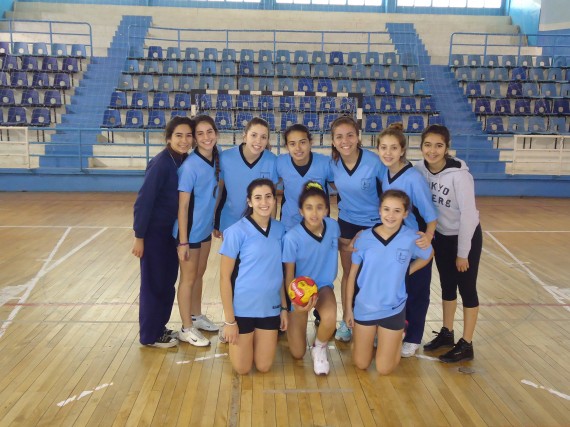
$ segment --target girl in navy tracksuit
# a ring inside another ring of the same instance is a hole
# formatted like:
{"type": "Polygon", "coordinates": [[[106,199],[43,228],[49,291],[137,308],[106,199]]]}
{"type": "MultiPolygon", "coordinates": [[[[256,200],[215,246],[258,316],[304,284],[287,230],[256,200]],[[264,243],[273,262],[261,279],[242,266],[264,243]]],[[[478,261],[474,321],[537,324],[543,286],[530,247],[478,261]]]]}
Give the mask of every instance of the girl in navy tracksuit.
{"type": "Polygon", "coordinates": [[[454,362],[473,359],[474,355],[472,341],[478,315],[479,305],[476,283],[480,258],[482,250],[482,232],[479,222],[479,214],[475,202],[474,181],[465,163],[461,160],[449,156],[448,151],[450,147],[450,133],[445,126],[431,125],[422,132],[421,147],[424,160],[415,167],[427,178],[432,195],[432,200],[439,213],[434,243],[436,265],[439,272],[442,291],[443,317],[443,327],[434,339],[424,346],[424,350],[435,350],[441,347],[454,347],[439,357],[442,362],[454,362]],[[464,321],[463,336],[458,342],[454,343],[453,323],[457,304],[457,289],[462,297],[464,321]]]}
{"type": "MultiPolygon", "coordinates": [[[[377,146],[379,155],[382,162],[387,168],[382,180],[383,190],[396,189],[404,191],[410,198],[411,203],[409,215],[405,218],[404,223],[418,233],[417,245],[424,249],[429,246],[434,235],[437,221],[437,212],[431,200],[431,194],[426,180],[406,159],[406,140],[401,123],[394,123],[380,133],[377,138],[377,146]]],[[[424,330],[425,322],[430,300],[430,285],[432,273],[432,261],[427,265],[410,276],[406,283],[408,298],[406,304],[406,319],[408,323],[401,353],[402,357],[410,357],[415,354],[420,345],[424,330]]]]}
{"type": "Polygon", "coordinates": [[[134,228],[135,236],[132,253],[140,259],[141,275],[140,302],[139,310],[140,342],[145,345],[160,347],[171,347],[176,345],[178,341],[174,332],[165,328],[172,310],[175,294],[175,285],[178,273],[178,259],[175,238],[171,235],[178,211],[178,169],[186,157],[192,143],[193,121],[186,117],[175,117],[167,125],[165,130],[166,148],[154,157],[148,164],[143,183],[134,205],[134,228]]]}

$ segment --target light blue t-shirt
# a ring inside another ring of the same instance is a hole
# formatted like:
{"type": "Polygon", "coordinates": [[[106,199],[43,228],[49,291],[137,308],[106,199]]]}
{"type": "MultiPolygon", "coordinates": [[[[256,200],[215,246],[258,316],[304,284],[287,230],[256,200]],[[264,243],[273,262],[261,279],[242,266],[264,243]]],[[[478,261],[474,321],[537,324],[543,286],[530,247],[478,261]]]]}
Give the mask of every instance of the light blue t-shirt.
{"type": "Polygon", "coordinates": [[[332,181],[332,175],[329,157],[318,153],[311,153],[308,167],[302,168],[297,167],[289,154],[284,154],[277,157],[277,174],[283,181],[284,191],[281,210],[281,220],[287,231],[293,227],[301,222],[302,218],[299,212],[298,201],[304,186],[308,181],[317,181],[327,192],[327,182],[332,181]],[[305,169],[306,173],[302,175],[300,169],[305,169]]]}
{"type": "Polygon", "coordinates": [[[224,188],[221,200],[216,213],[215,224],[215,228],[222,232],[241,218],[247,207],[247,187],[254,179],[261,178],[265,178],[269,179],[276,184],[278,180],[276,169],[276,156],[268,150],[264,150],[260,157],[254,163],[250,164],[245,160],[243,153],[243,144],[237,147],[225,151],[221,154],[220,159],[221,174],[220,178],[224,180],[224,188]]]}
{"type": "Polygon", "coordinates": [[[371,227],[379,222],[379,195],[381,191],[381,181],[385,167],[380,161],[378,155],[366,149],[359,149],[359,157],[356,164],[352,170],[348,170],[340,157],[337,163],[331,159],[331,167],[334,179],[334,183],[338,191],[338,197],[339,219],[360,226],[371,227]]]}
{"type": "Polygon", "coordinates": [[[324,220],[324,228],[322,237],[318,237],[309,231],[303,221],[287,232],[284,238],[282,262],[287,263],[295,263],[295,276],[307,276],[313,279],[317,285],[319,289],[326,286],[333,287],[333,283],[337,276],[338,270],[338,240],[340,236],[340,230],[337,222],[333,219],[326,217],[324,220]]]}
{"type": "Polygon", "coordinates": [[[285,232],[283,225],[278,221],[271,219],[267,231],[262,230],[250,216],[241,219],[226,229],[219,253],[236,260],[232,277],[233,299],[233,306],[235,315],[241,317],[267,317],[279,315],[281,304],[281,290],[283,285],[282,248],[283,237],[285,232]]]}
{"type": "Polygon", "coordinates": [[[405,281],[412,258],[429,259],[432,247],[422,250],[414,243],[417,239],[416,231],[403,225],[399,230],[386,241],[371,228],[363,231],[355,243],[356,252],[352,253],[352,263],[360,266],[355,285],[354,319],[361,321],[366,321],[382,319],[397,314],[402,310],[407,298],[405,281]]]}

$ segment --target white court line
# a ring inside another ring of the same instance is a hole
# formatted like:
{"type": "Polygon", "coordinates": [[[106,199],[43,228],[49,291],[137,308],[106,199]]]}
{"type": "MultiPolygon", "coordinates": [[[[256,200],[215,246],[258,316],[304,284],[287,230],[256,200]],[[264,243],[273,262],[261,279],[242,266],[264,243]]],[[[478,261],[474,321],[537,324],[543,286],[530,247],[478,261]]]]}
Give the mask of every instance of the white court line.
{"type": "Polygon", "coordinates": [[[538,284],[549,294],[558,302],[560,303],[562,307],[568,311],[570,311],[570,307],[565,303],[564,299],[560,297],[557,293],[553,292],[550,286],[545,283],[537,276],[521,261],[501,243],[498,239],[493,236],[489,231],[484,232],[515,261],[527,274],[530,278],[538,284]]]}
{"type": "Polygon", "coordinates": [[[553,389],[544,387],[534,383],[528,380],[523,379],[522,381],[521,379],[521,383],[531,386],[538,389],[542,389],[547,391],[550,393],[562,398],[566,400],[570,400],[570,395],[565,394],[553,389]]]}
{"type": "MultiPolygon", "coordinates": [[[[201,361],[218,358],[228,356],[228,353],[217,354],[217,353],[213,355],[196,358],[195,357],[194,362],[201,361]]],[[[189,364],[193,362],[190,360],[182,360],[184,361],[179,361],[175,363],[180,365],[184,364],[189,364]]]]}
{"type": "Polygon", "coordinates": [[[264,393],[269,394],[300,394],[315,393],[319,394],[326,393],[353,393],[353,389],[335,388],[334,389],[330,388],[325,388],[321,389],[288,389],[264,390],[264,393]]]}
{"type": "Polygon", "coordinates": [[[113,383],[105,384],[107,383],[100,385],[95,388],[92,390],[86,390],[79,394],[79,396],[75,395],[65,400],[58,403],[57,402],[57,406],[62,407],[76,400],[79,400],[84,397],[93,393],[94,392],[113,385],[113,383]]]}
{"type": "Polygon", "coordinates": [[[422,354],[416,354],[415,356],[416,358],[428,360],[440,362],[440,360],[438,358],[424,355],[422,354]]]}
{"type": "Polygon", "coordinates": [[[80,245],[58,260],[53,266],[47,267],[70,232],[72,228],[68,227],[51,252],[38,272],[26,285],[27,288],[23,295],[19,298],[18,305],[12,311],[6,320],[2,324],[0,327],[0,339],[4,335],[7,329],[23,306],[40,279],[43,277],[56,266],[60,264],[86,245],[90,243],[94,239],[108,228],[104,228],[85,241],[80,245]]]}

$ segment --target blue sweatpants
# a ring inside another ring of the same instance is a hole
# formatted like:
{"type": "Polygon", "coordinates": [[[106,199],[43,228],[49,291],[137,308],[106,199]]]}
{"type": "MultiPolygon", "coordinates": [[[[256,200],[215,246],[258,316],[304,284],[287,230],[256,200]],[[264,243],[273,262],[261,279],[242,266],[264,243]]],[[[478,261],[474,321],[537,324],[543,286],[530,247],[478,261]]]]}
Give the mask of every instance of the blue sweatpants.
{"type": "Polygon", "coordinates": [[[430,301],[430,285],[432,274],[432,270],[433,258],[428,265],[409,276],[406,281],[406,288],[408,296],[406,304],[406,320],[408,324],[404,341],[406,342],[420,344],[424,331],[426,317],[430,301]]]}

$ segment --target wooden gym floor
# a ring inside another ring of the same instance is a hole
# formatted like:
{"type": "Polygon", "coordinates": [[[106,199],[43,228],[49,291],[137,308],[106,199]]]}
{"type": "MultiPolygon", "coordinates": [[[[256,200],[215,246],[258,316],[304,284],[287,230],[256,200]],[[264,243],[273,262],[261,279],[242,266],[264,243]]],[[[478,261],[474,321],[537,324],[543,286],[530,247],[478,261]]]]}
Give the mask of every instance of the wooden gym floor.
{"type": "MultiPolygon", "coordinates": [[[[486,425],[570,425],[570,256],[570,199],[479,198],[478,202],[484,233],[484,249],[478,285],[482,306],[474,341],[475,361],[460,364],[444,365],[420,351],[417,357],[402,360],[395,374],[380,378],[373,369],[358,371],[351,363],[350,346],[330,341],[331,374],[315,377],[309,353],[302,362],[291,360],[285,337],[281,338],[273,370],[267,374],[234,375],[227,356],[228,348],[213,333],[211,347],[199,349],[183,343],[177,348],[166,350],[142,347],[138,341],[139,262],[130,253],[133,194],[0,193],[0,425],[46,426],[145,425],[261,426],[486,425]]],[[[218,287],[219,241],[212,248],[203,301],[205,312],[218,323],[222,318],[218,287]]],[[[437,271],[432,280],[432,298],[424,342],[442,325],[437,271]]],[[[179,328],[179,316],[175,305],[170,326],[179,328]]],[[[456,326],[459,336],[462,327],[460,312],[456,326]]]]}

